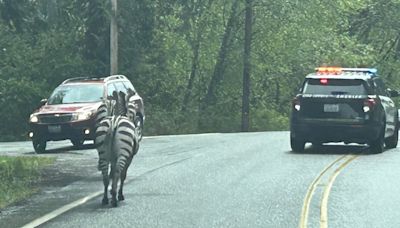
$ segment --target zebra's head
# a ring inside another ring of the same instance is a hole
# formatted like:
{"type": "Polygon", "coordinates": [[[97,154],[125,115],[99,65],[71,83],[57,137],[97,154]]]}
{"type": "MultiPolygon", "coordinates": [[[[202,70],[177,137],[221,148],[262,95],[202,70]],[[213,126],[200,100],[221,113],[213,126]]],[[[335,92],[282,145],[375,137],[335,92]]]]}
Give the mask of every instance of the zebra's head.
{"type": "Polygon", "coordinates": [[[127,110],[125,98],[126,97],[124,92],[120,91],[121,92],[114,92],[116,93],[114,97],[115,97],[115,104],[114,115],[119,116],[126,116],[127,112],[127,110]]]}

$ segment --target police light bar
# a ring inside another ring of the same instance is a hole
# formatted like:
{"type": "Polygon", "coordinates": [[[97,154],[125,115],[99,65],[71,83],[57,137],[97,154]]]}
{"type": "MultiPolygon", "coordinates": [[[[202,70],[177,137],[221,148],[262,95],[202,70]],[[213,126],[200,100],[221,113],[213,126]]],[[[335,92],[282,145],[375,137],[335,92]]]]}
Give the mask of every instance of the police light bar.
{"type": "Polygon", "coordinates": [[[323,74],[341,74],[342,72],[342,68],[338,67],[319,67],[315,69],[318,72],[316,73],[323,74]]]}
{"type": "Polygon", "coordinates": [[[319,67],[315,69],[319,74],[340,74],[343,72],[357,72],[374,74],[378,73],[376,68],[350,68],[332,67],[319,67]]]}
{"type": "Polygon", "coordinates": [[[375,74],[377,73],[377,69],[375,68],[342,68],[343,71],[348,72],[361,72],[375,74]]]}

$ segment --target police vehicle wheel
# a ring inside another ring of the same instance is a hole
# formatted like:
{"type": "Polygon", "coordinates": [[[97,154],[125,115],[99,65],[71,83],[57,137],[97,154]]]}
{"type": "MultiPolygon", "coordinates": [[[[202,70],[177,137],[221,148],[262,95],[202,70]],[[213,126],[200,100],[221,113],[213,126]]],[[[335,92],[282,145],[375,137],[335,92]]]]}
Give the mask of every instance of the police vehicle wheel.
{"type": "Polygon", "coordinates": [[[398,143],[398,136],[399,126],[397,125],[394,130],[394,134],[386,139],[385,142],[385,144],[386,148],[392,149],[390,148],[396,148],[398,143]]]}
{"type": "Polygon", "coordinates": [[[46,150],[46,143],[47,145],[46,141],[42,140],[33,140],[32,142],[35,152],[39,154],[42,153],[44,153],[46,150]]]}
{"type": "Polygon", "coordinates": [[[292,150],[292,151],[297,152],[303,152],[305,147],[305,142],[301,140],[294,138],[296,137],[292,137],[290,138],[290,142],[292,150]]]}
{"type": "MultiPolygon", "coordinates": [[[[383,128],[378,138],[370,143],[370,150],[371,152],[376,154],[378,153],[382,153],[384,149],[384,142],[385,144],[384,136],[385,130],[384,132],[384,127],[383,128]]],[[[386,126],[384,125],[382,126],[386,126]]]]}

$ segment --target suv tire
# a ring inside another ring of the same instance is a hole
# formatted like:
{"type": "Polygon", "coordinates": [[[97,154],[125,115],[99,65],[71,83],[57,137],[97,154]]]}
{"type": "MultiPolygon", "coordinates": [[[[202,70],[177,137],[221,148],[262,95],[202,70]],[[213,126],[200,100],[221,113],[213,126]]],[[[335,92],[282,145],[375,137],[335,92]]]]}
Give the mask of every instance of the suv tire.
{"type": "Polygon", "coordinates": [[[291,136],[290,140],[290,144],[292,149],[292,151],[297,152],[303,152],[305,147],[305,141],[297,139],[296,137],[291,136]]]}
{"type": "Polygon", "coordinates": [[[35,152],[39,154],[47,152],[46,151],[46,146],[47,142],[43,140],[36,140],[38,139],[32,141],[32,142],[35,152]]]}
{"type": "Polygon", "coordinates": [[[134,125],[136,126],[138,137],[138,141],[142,141],[141,140],[143,136],[143,121],[141,117],[140,116],[136,116],[134,120],[134,125]]]}

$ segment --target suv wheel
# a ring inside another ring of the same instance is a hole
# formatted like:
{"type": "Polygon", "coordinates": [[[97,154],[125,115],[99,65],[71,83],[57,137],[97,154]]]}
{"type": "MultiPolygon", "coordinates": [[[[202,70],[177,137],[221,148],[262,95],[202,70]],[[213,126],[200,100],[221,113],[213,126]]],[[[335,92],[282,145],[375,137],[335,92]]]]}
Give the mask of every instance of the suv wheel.
{"type": "Polygon", "coordinates": [[[42,153],[44,153],[46,150],[46,146],[47,142],[44,140],[33,140],[32,142],[35,152],[39,154],[42,153]]]}
{"type": "Polygon", "coordinates": [[[390,149],[392,148],[396,148],[398,143],[398,136],[399,126],[397,123],[396,126],[394,130],[394,134],[386,139],[385,142],[386,147],[390,149]]]}
{"type": "Polygon", "coordinates": [[[143,136],[143,121],[141,117],[137,116],[136,116],[134,120],[134,123],[137,131],[138,137],[138,141],[142,141],[141,140],[143,136]]]}
{"type": "Polygon", "coordinates": [[[74,147],[77,148],[81,148],[84,143],[85,140],[83,139],[71,139],[71,141],[74,147]]]}
{"type": "Polygon", "coordinates": [[[376,154],[378,153],[382,153],[384,149],[384,145],[385,141],[384,139],[385,129],[385,123],[383,126],[383,130],[382,128],[381,131],[377,139],[373,141],[369,144],[370,146],[370,150],[371,152],[376,154]]]}
{"type": "Polygon", "coordinates": [[[290,139],[290,143],[291,145],[292,151],[297,152],[303,152],[305,147],[305,141],[297,139],[297,138],[292,136],[290,139]]]}

